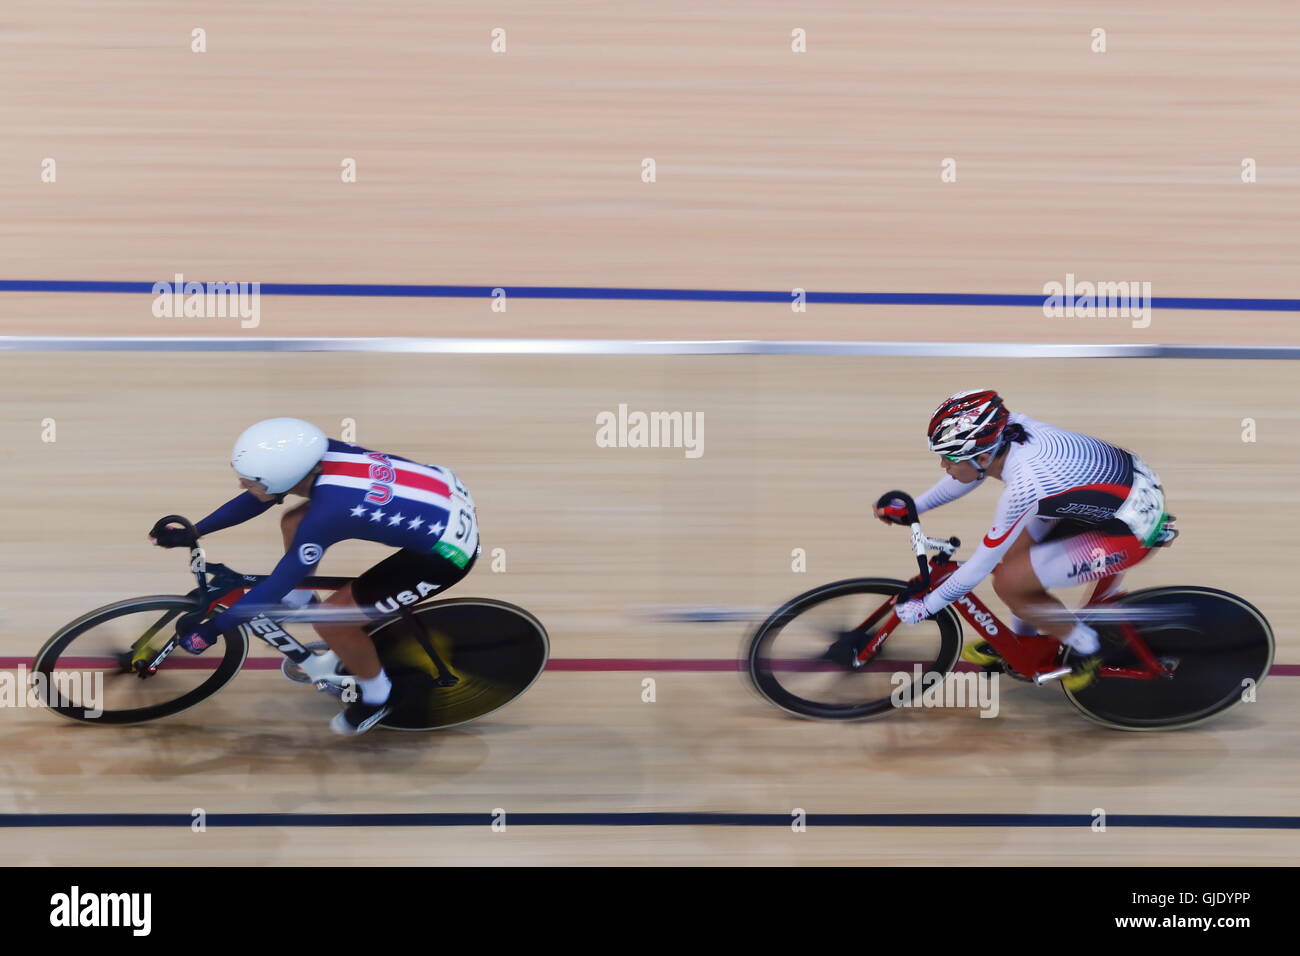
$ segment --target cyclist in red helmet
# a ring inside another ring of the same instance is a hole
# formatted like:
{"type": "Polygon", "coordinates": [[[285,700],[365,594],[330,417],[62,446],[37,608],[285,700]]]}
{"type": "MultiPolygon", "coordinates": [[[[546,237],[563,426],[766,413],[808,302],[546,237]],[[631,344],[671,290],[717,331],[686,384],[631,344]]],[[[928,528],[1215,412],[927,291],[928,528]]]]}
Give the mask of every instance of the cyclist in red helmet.
{"type": "MultiPolygon", "coordinates": [[[[1095,630],[1072,616],[1048,590],[1088,582],[1132,567],[1175,536],[1158,476],[1138,457],[1106,442],[1009,412],[996,391],[974,390],[954,394],[936,409],[926,430],[930,449],[938,454],[947,476],[915,499],[918,513],[938,507],[972,491],[988,476],[1005,482],[993,524],[972,557],[930,594],[901,604],[895,609],[903,623],[917,623],[968,593],[991,572],[995,591],[1012,611],[1011,628],[1017,635],[1050,634],[1077,651],[1076,671],[1064,680],[1075,691],[1093,681],[1098,663],[1099,640],[1095,630]]],[[[986,642],[965,647],[962,658],[985,666],[1000,658],[986,642]]],[[[874,510],[876,517],[888,523],[906,523],[900,501],[874,510]]]]}

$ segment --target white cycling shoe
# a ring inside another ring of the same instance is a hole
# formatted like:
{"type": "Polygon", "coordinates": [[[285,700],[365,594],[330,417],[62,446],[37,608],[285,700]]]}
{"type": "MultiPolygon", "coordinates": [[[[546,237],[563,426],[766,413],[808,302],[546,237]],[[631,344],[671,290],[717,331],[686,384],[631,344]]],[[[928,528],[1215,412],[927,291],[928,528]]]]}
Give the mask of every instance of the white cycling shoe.
{"type": "Polygon", "coordinates": [[[317,642],[307,645],[307,649],[313,652],[313,657],[299,665],[285,657],[281,663],[281,671],[286,678],[297,683],[313,683],[321,690],[332,689],[341,685],[343,679],[341,663],[334,651],[330,650],[326,644],[317,642]]]}

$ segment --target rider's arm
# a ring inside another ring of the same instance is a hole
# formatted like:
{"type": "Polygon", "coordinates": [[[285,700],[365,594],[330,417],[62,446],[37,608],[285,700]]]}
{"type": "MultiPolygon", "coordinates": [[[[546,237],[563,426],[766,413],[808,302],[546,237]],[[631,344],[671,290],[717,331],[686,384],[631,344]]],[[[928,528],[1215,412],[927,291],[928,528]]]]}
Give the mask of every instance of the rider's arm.
{"type": "Polygon", "coordinates": [[[1033,512],[1033,501],[1027,502],[1020,496],[1012,497],[1010,489],[1006,489],[999,499],[997,513],[994,523],[971,558],[963,563],[960,568],[924,599],[927,614],[932,616],[945,606],[959,599],[979,584],[996,566],[1025,528],[1033,512]]]}
{"type": "Polygon", "coordinates": [[[982,482],[976,481],[965,483],[959,481],[949,476],[945,476],[924,492],[914,498],[918,515],[919,514],[950,502],[971,492],[982,482]]]}
{"type": "Polygon", "coordinates": [[[212,641],[218,635],[262,613],[271,613],[280,606],[282,599],[316,569],[325,550],[339,539],[321,522],[313,522],[310,510],[300,523],[290,547],[271,573],[248,592],[245,597],[216,617],[202,623],[196,630],[206,641],[212,641]]]}
{"type": "Polygon", "coordinates": [[[225,529],[246,521],[263,513],[276,503],[274,499],[262,502],[249,492],[243,492],[218,508],[196,524],[197,533],[201,536],[225,529]]]}

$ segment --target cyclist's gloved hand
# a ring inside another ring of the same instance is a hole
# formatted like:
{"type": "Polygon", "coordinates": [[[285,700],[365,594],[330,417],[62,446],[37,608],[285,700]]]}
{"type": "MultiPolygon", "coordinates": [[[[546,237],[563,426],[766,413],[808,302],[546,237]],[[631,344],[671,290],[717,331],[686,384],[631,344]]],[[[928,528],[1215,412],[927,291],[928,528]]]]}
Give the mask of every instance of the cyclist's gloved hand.
{"type": "Polygon", "coordinates": [[[201,609],[196,609],[180,616],[176,622],[176,633],[178,642],[183,649],[192,654],[199,654],[216,643],[216,637],[208,639],[201,636],[196,630],[204,619],[206,613],[201,609]]]}
{"type": "Polygon", "coordinates": [[[896,498],[889,501],[884,508],[873,506],[873,515],[885,524],[907,524],[907,509],[902,501],[896,498]]]}
{"type": "Polygon", "coordinates": [[[895,613],[901,622],[909,625],[916,624],[927,618],[928,614],[926,610],[924,600],[920,598],[913,598],[896,605],[895,613]]]}
{"type": "Polygon", "coordinates": [[[156,545],[163,548],[192,547],[195,542],[193,536],[187,529],[177,526],[168,526],[159,528],[155,525],[149,536],[150,541],[156,545]]]}
{"type": "Polygon", "coordinates": [[[206,639],[196,632],[187,634],[179,638],[178,642],[183,649],[191,654],[200,654],[215,644],[215,639],[211,640],[206,639]]]}
{"type": "Polygon", "coordinates": [[[195,631],[202,622],[206,615],[203,609],[197,609],[183,614],[177,619],[175,631],[178,637],[189,633],[195,631]]]}

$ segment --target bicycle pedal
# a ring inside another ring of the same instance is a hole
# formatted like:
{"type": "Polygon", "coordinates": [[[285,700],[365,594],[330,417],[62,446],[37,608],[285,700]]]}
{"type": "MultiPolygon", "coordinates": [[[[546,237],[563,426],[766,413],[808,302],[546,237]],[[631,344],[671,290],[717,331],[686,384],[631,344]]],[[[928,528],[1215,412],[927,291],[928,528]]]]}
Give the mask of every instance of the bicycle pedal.
{"type": "Polygon", "coordinates": [[[336,697],[342,699],[343,691],[345,684],[341,681],[333,681],[326,679],[323,679],[313,682],[313,686],[317,691],[328,693],[336,697]]]}
{"type": "Polygon", "coordinates": [[[994,651],[987,642],[976,642],[964,646],[961,651],[960,656],[962,660],[985,668],[996,667],[1000,669],[1004,662],[1002,657],[994,651]]]}
{"type": "Polygon", "coordinates": [[[311,682],[306,674],[299,665],[286,658],[281,662],[281,667],[282,675],[292,682],[303,684],[311,682]]]}
{"type": "Polygon", "coordinates": [[[1056,668],[1052,670],[1033,675],[1033,682],[1040,686],[1065,678],[1071,675],[1073,668],[1068,666],[1056,668]]]}

